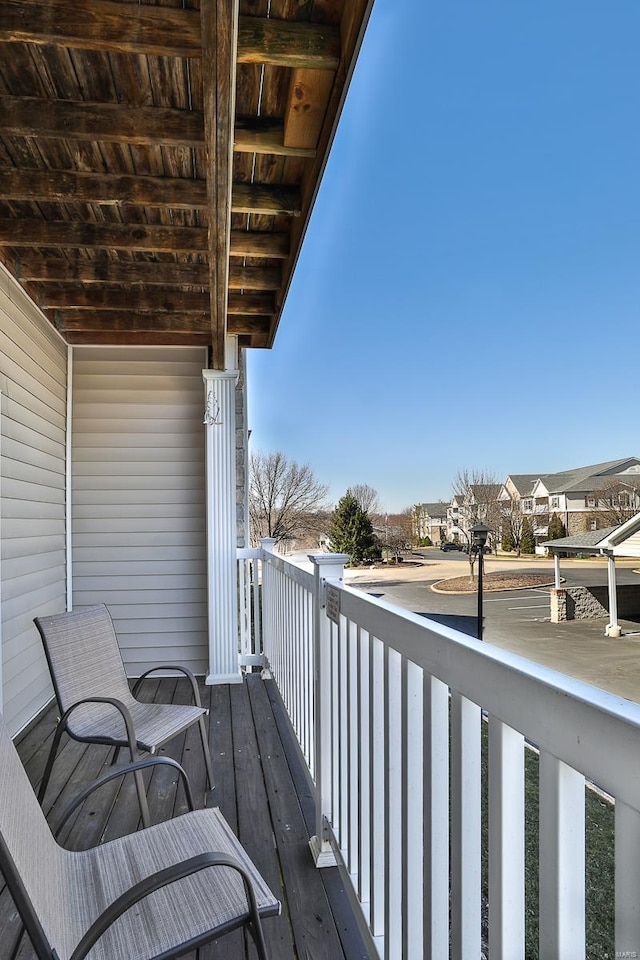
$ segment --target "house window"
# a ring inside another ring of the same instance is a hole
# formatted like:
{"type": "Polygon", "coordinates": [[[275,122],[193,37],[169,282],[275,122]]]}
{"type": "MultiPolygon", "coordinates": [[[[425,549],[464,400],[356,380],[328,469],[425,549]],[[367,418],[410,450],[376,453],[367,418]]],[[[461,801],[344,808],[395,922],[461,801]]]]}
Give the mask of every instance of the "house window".
{"type": "Polygon", "coordinates": [[[525,512],[529,512],[532,510],[533,504],[532,500],[530,499],[524,499],[522,502],[522,510],[525,512]]]}
{"type": "Polygon", "coordinates": [[[589,496],[585,498],[585,502],[587,507],[594,508],[596,507],[596,501],[595,497],[591,496],[589,496]]]}
{"type": "Polygon", "coordinates": [[[590,530],[593,531],[597,530],[597,521],[593,518],[590,522],[590,530]]]}
{"type": "Polygon", "coordinates": [[[559,507],[559,497],[556,496],[551,498],[550,505],[551,505],[551,509],[558,509],[559,507]]]}

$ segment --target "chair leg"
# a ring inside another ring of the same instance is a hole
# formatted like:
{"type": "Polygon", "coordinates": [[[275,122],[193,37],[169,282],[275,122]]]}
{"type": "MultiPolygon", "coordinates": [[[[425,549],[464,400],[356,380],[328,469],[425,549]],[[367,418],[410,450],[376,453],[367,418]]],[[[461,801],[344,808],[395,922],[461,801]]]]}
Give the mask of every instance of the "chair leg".
{"type": "Polygon", "coordinates": [[[52,744],[46,763],[45,768],[38,793],[38,803],[42,805],[53,767],[62,734],[64,731],[64,724],[59,720],[54,733],[52,744]]]}
{"type": "Polygon", "coordinates": [[[211,755],[208,743],[206,725],[203,716],[200,716],[199,721],[200,732],[204,756],[209,790],[213,789],[214,784],[211,755]]]}
{"type": "Polygon", "coordinates": [[[119,757],[120,747],[121,746],[117,746],[114,748],[114,752],[112,757],[111,764],[112,766],[116,765],[119,757]]]}
{"type": "Polygon", "coordinates": [[[269,960],[267,952],[266,942],[264,936],[262,925],[259,917],[257,914],[250,922],[250,927],[259,960],[269,960]]]}

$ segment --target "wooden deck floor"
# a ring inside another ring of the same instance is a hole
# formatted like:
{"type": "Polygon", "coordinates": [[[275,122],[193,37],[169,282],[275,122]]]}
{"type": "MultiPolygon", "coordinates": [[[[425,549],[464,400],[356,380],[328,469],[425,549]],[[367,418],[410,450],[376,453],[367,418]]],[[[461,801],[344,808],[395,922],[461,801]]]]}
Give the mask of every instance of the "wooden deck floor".
{"type": "MultiPolygon", "coordinates": [[[[309,831],[313,832],[313,803],[275,685],[253,674],[242,684],[202,687],[203,702],[210,707],[209,724],[215,783],[214,790],[206,796],[206,804],[219,806],[283,906],[282,915],[263,922],[271,960],[367,960],[370,956],[360,936],[337,868],[315,870],[308,846],[309,831]]],[[[139,828],[133,777],[107,785],[89,800],[62,832],[59,841],[69,849],[81,849],[139,828]]],[[[43,806],[54,829],[57,817],[76,793],[108,767],[111,751],[98,745],[86,746],[65,738],[43,806]]],[[[56,719],[53,707],[16,743],[31,782],[36,786],[41,777],[56,719]]],[[[205,803],[205,775],[199,738],[195,728],[171,742],[163,753],[179,761],[188,773],[197,807],[205,803]]],[[[184,799],[173,772],[156,769],[147,785],[152,822],[158,822],[186,811],[184,799]]],[[[9,958],[18,937],[22,936],[19,960],[33,960],[33,952],[0,876],[0,960],[9,958]]],[[[201,960],[250,960],[256,956],[251,939],[238,930],[201,951],[201,960]]],[[[189,702],[185,681],[167,678],[147,681],[141,699],[189,702]]]]}

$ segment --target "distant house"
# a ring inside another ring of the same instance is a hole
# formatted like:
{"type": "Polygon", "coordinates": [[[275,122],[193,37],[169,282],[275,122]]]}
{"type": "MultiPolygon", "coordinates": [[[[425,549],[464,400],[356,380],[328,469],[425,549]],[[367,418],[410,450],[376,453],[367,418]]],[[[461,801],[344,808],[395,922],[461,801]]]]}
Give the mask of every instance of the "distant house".
{"type": "Polygon", "coordinates": [[[514,512],[531,519],[536,544],[546,541],[550,517],[555,513],[563,522],[568,536],[619,524],[640,509],[640,460],[635,456],[548,474],[509,475],[501,487],[498,497],[503,518],[509,513],[514,512]]]}
{"type": "Polygon", "coordinates": [[[446,538],[447,528],[447,514],[448,506],[445,502],[441,501],[436,503],[426,503],[416,504],[413,509],[413,529],[415,540],[422,541],[428,538],[434,543],[438,543],[446,538]]]}

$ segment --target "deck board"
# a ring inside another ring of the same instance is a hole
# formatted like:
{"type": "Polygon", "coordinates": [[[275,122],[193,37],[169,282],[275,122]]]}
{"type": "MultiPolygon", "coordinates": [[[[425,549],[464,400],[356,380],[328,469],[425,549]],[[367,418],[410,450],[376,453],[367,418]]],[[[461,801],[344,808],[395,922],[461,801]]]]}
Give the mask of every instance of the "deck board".
{"type": "MultiPolygon", "coordinates": [[[[240,684],[200,687],[203,704],[209,707],[208,727],[214,771],[214,790],[205,792],[206,778],[198,727],[194,726],[160,751],[179,761],[188,773],[196,807],[218,806],[283,904],[282,916],[264,921],[265,936],[272,960],[367,960],[368,955],[351,914],[337,868],[315,870],[308,847],[309,833],[313,831],[313,795],[274,682],[264,681],[255,673],[240,684]]],[[[106,785],[82,806],[61,833],[60,842],[72,849],[80,849],[139,828],[139,810],[132,776],[106,785]]],[[[44,809],[53,826],[72,796],[109,767],[113,751],[98,745],[82,745],[65,737],[47,792],[44,809]]],[[[43,772],[57,714],[53,706],[17,741],[18,750],[32,783],[37,788],[43,772]]],[[[184,794],[174,770],[157,768],[146,779],[153,823],[181,813],[186,809],[184,794]]],[[[250,937],[237,931],[201,949],[201,960],[254,960],[256,954],[250,937]]],[[[0,877],[0,960],[7,960],[21,928],[12,903],[0,877]]],[[[184,681],[166,678],[145,680],[140,699],[187,702],[190,694],[184,681]]],[[[35,960],[27,938],[23,937],[19,960],[35,960]]]]}

